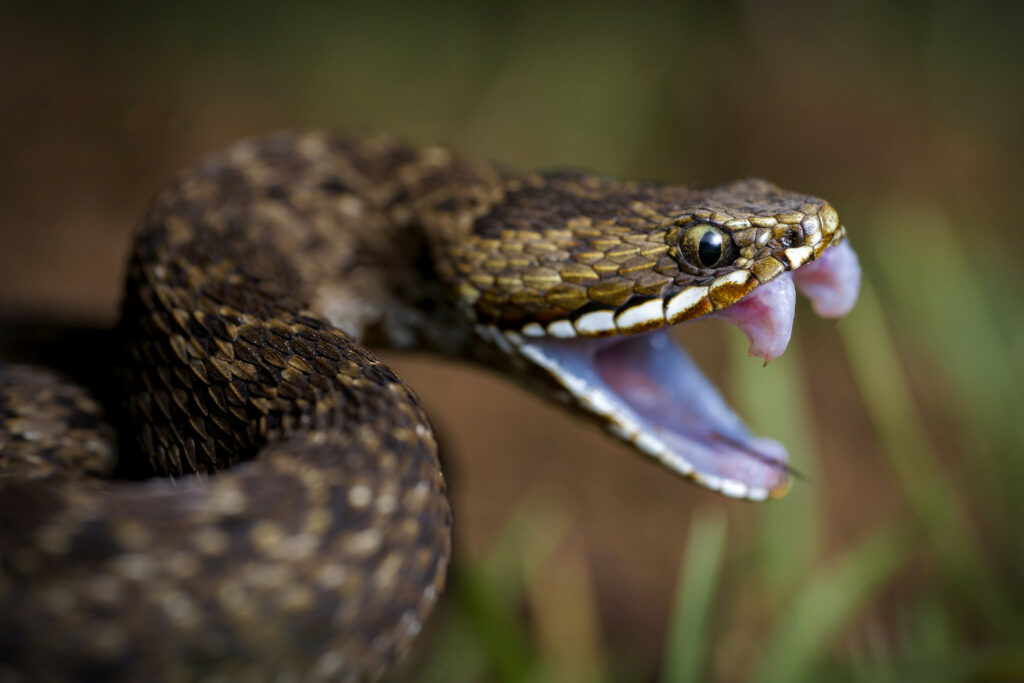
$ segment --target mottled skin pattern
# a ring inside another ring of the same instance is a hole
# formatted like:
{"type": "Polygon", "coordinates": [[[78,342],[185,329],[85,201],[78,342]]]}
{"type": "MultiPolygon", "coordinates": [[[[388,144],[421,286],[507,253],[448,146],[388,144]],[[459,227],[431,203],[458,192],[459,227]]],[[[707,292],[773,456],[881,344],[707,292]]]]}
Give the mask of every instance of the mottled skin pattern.
{"type": "MultiPolygon", "coordinates": [[[[842,238],[834,210],[822,201],[752,180],[703,191],[605,180],[581,175],[521,175],[458,160],[439,148],[410,148],[385,139],[283,134],[241,142],[180,176],[156,197],[140,228],[128,270],[123,316],[114,343],[123,344],[122,380],[131,427],[122,426],[120,464],[99,407],[87,392],[44,370],[0,364],[0,680],[362,680],[387,668],[419,630],[443,586],[450,549],[450,514],[431,430],[414,394],[360,342],[429,349],[485,360],[500,355],[473,327],[487,324],[509,331],[575,321],[593,310],[621,313],[638,304],[690,292],[689,307],[674,306],[669,323],[728,306],[755,287],[842,238]],[[681,232],[695,221],[717,226],[733,239],[734,257],[720,268],[695,267],[680,250],[681,232]],[[139,482],[108,479],[115,470],[173,475],[139,482]]],[[[657,326],[623,319],[622,333],[657,326]]]]}

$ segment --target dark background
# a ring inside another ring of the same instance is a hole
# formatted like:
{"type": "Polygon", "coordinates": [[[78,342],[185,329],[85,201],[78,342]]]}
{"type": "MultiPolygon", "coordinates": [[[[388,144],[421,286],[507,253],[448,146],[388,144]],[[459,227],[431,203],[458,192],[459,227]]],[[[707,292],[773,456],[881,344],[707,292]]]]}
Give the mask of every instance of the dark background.
{"type": "Polygon", "coordinates": [[[1012,3],[701,2],[666,5],[528,2],[444,5],[255,2],[245,4],[89,2],[7,4],[0,14],[0,314],[100,325],[113,324],[130,233],[151,194],[178,169],[239,137],[284,128],[330,127],[392,133],[411,141],[445,143],[463,154],[526,168],[583,167],[605,175],[705,184],[756,174],[835,203],[865,268],[865,289],[855,312],[838,324],[818,319],[800,302],[793,346],[766,369],[746,357],[740,332],[712,322],[689,325],[678,334],[754,427],[783,441],[806,476],[782,502],[755,505],[732,502],[690,486],[493,375],[434,358],[384,354],[422,397],[443,438],[456,516],[456,577],[436,618],[397,680],[823,680],[992,680],[1024,676],[1022,408],[1022,182],[1024,178],[1024,4],[1012,3]]]}

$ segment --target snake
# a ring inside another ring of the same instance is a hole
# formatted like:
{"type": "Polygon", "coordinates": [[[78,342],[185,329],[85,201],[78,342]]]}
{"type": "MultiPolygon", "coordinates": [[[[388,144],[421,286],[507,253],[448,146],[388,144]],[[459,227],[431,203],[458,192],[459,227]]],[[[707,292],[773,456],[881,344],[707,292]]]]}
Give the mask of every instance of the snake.
{"type": "Polygon", "coordinates": [[[668,334],[679,322],[722,316],[748,332],[752,354],[768,360],[780,354],[789,340],[795,287],[808,295],[819,315],[840,316],[852,307],[860,271],[836,211],[828,202],[753,178],[704,188],[616,180],[579,172],[530,173],[463,158],[440,146],[412,146],[389,137],[328,132],[287,132],[246,139],[205,158],[157,192],[136,231],[127,268],[120,321],[106,343],[117,360],[108,377],[120,400],[111,408],[91,390],[46,367],[10,362],[0,364],[0,680],[367,680],[387,670],[415,639],[443,590],[451,551],[452,517],[433,430],[417,396],[370,348],[426,350],[488,366],[598,424],[669,470],[729,497],[759,500],[781,496],[791,479],[782,445],[751,433],[668,334]]]}

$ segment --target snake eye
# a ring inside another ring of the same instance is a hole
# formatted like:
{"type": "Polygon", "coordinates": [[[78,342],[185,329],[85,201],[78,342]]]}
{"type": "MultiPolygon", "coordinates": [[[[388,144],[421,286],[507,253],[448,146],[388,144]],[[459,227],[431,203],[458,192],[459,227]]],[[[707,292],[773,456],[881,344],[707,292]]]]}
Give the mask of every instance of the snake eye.
{"type": "Polygon", "coordinates": [[[680,251],[687,262],[696,267],[706,269],[718,267],[724,265],[731,259],[727,258],[732,251],[732,245],[730,237],[722,230],[709,224],[701,223],[687,228],[680,241],[680,251]]]}

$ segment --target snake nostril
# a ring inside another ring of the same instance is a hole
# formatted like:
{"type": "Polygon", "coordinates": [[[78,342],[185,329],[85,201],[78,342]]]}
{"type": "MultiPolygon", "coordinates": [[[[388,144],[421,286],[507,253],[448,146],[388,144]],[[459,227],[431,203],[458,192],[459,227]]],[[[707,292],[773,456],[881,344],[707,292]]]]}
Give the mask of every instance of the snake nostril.
{"type": "Polygon", "coordinates": [[[784,248],[789,248],[799,246],[803,243],[803,234],[801,229],[798,225],[785,232],[779,240],[781,244],[784,248]]]}

